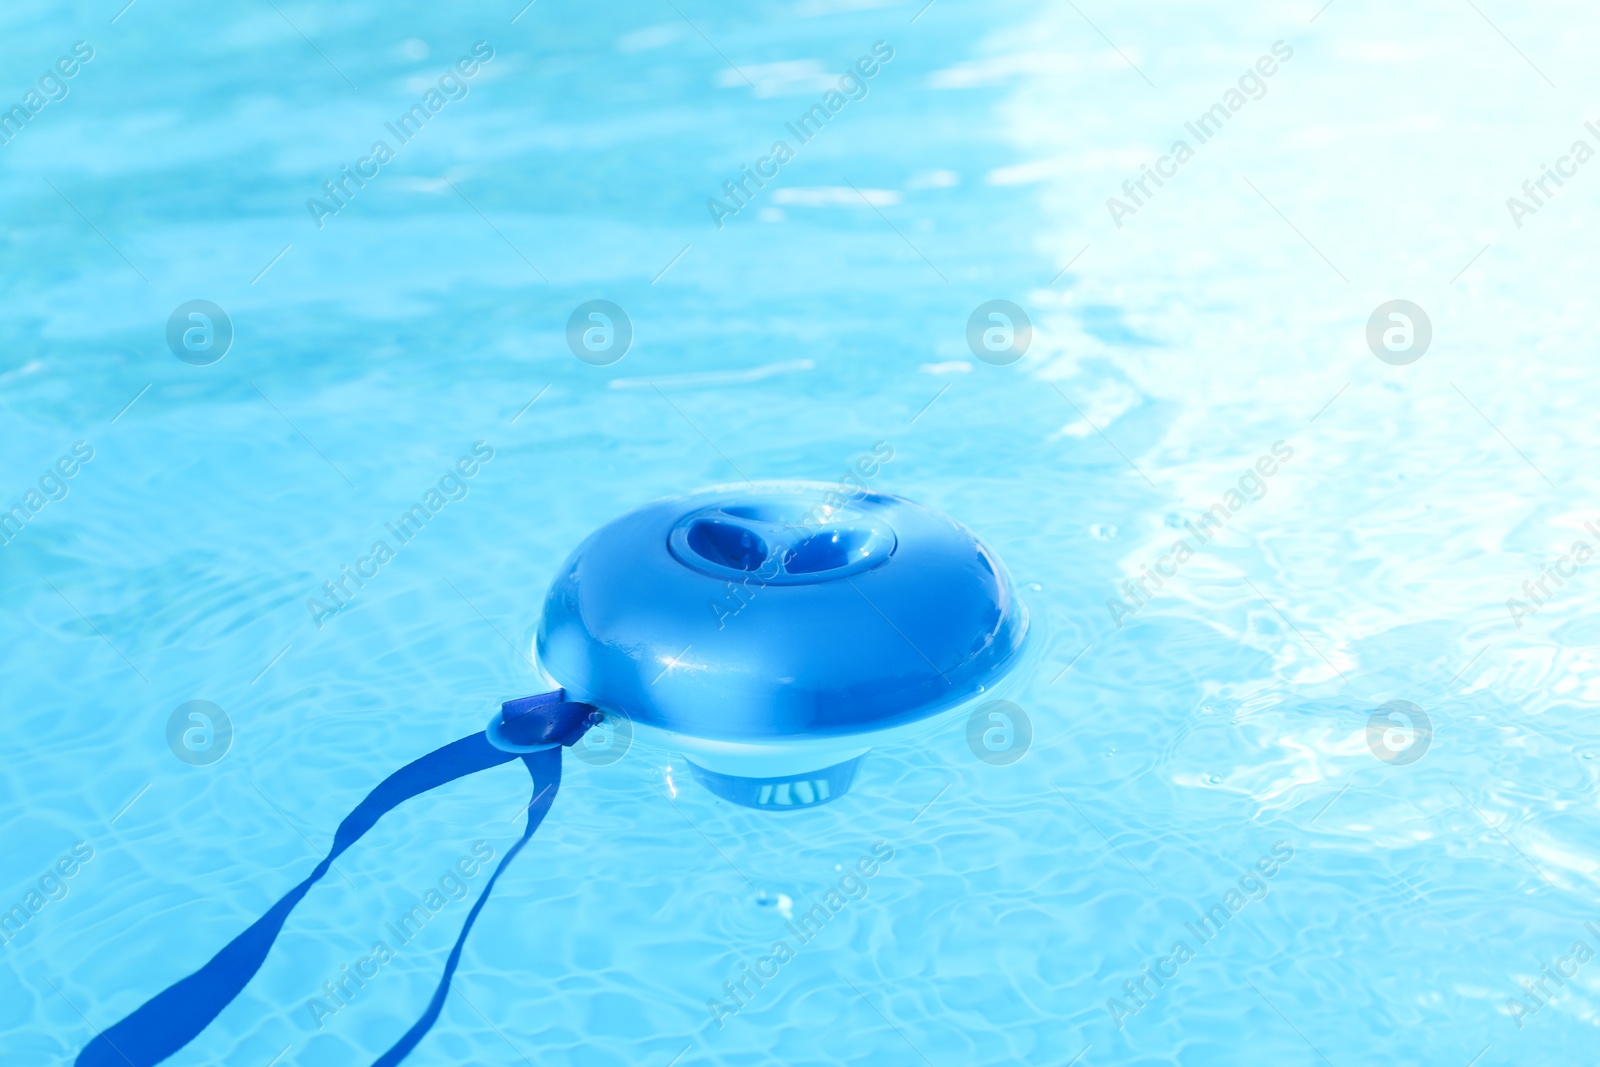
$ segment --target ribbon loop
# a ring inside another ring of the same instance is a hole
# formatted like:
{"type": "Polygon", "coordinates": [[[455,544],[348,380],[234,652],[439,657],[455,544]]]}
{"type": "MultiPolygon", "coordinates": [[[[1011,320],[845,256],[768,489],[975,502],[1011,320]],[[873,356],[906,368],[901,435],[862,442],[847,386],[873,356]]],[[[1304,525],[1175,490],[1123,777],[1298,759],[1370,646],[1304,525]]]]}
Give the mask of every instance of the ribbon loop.
{"type": "Polygon", "coordinates": [[[531,775],[534,790],[524,834],[503,858],[470,911],[447,960],[441,980],[422,1016],[373,1066],[392,1067],[403,1060],[438,1019],[466,939],[501,874],[536,831],[554,801],[560,782],[560,745],[573,745],[591,725],[597,710],[590,705],[566,701],[563,689],[507,703],[502,708],[502,725],[518,739],[536,736],[553,747],[530,752],[511,752],[495,747],[483,731],[454,741],[400,768],[374,787],[338,826],[330,850],[308,877],[283,895],[269,910],[196,971],[168,987],[87,1044],[75,1062],[77,1067],[153,1067],[191,1042],[231,1003],[260,968],[293,909],[329,870],[333,862],[390,811],[411,798],[468,775],[521,759],[531,775]]]}

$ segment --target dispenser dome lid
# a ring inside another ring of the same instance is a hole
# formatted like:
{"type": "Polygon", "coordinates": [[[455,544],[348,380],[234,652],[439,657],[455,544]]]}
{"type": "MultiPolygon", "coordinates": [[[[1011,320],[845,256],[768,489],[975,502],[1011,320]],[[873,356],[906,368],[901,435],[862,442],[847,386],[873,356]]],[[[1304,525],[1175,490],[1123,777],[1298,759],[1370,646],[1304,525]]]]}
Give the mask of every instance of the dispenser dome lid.
{"type": "Polygon", "coordinates": [[[948,517],[903,498],[873,492],[846,494],[839,487],[798,481],[713,488],[655,502],[621,516],[592,533],[567,559],[547,595],[536,641],[541,664],[575,699],[623,713],[637,722],[705,740],[747,742],[850,736],[901,726],[963,703],[987,689],[1016,662],[1028,619],[1003,566],[972,533],[948,517]]]}

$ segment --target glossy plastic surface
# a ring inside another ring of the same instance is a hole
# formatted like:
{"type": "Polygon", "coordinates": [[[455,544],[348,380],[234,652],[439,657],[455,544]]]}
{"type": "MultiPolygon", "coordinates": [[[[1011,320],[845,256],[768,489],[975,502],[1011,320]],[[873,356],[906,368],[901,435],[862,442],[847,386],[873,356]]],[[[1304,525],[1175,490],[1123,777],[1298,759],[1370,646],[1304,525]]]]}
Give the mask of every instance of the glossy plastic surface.
{"type": "Polygon", "coordinates": [[[979,694],[1014,664],[1026,634],[1027,618],[1002,565],[968,530],[942,514],[898,497],[875,493],[846,496],[833,486],[788,482],[716,488],[647,505],[610,522],[586,539],[564,563],[546,598],[537,639],[542,666],[576,699],[691,738],[738,741],[847,736],[891,728],[935,714],[979,694]]]}

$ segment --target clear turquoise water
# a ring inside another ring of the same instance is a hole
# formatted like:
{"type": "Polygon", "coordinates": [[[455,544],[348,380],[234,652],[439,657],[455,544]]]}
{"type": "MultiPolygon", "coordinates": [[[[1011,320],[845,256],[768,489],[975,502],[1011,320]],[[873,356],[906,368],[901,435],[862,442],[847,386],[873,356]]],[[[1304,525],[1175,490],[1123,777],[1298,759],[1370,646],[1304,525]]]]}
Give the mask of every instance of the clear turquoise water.
{"type": "MultiPolygon", "coordinates": [[[[831,479],[880,439],[896,450],[877,484],[949,512],[988,540],[1022,586],[1049,644],[1018,696],[1036,735],[1024,759],[1001,768],[974,759],[959,722],[921,743],[877,751],[844,801],[783,819],[725,806],[642,751],[604,769],[571,760],[556,811],[487,907],[420,1064],[930,1064],[1577,1063],[1593,1057],[1600,964],[1568,955],[1598,925],[1595,575],[1583,567],[1519,628],[1505,606],[1593,522],[1595,165],[1582,167],[1519,229],[1504,204],[1599,119],[1588,7],[1395,10],[1365,3],[1058,9],[1034,3],[889,5],[808,0],[734,10],[666,4],[483,6],[249,4],[226,11],[140,2],[9,9],[0,18],[6,106],[80,39],[96,54],[0,153],[4,506],[82,440],[94,456],[0,553],[8,758],[0,770],[0,907],[18,905],[75,843],[93,855],[0,951],[0,1063],[67,1064],[92,1035],[201,963],[310,869],[342,815],[388,770],[468,731],[533,680],[521,656],[553,568],[587,531],[638,502],[741,476],[831,479]],[[896,56],[749,207],[718,230],[704,205],[879,39],[896,56]],[[321,629],[305,605],[478,440],[495,450],[470,487],[321,629]],[[320,231],[305,205],[479,39],[495,58],[320,231]],[[743,1010],[715,1025],[707,1003],[880,840],[894,858],[743,1010]],[[1295,453],[1219,536],[1120,628],[1105,606],[1280,439],[1295,453]],[[1279,39],[1295,56],[1120,229],[1104,206],[1279,39]],[[1026,358],[1006,368],[975,361],[962,336],[971,308],[995,297],[1022,303],[1038,328],[1026,358]],[[562,334],[572,308],[600,297],[628,310],[634,348],[604,369],[573,359],[562,334]],[[1372,308],[1401,296],[1429,311],[1434,346],[1410,367],[1378,362],[1362,338],[1372,308]],[[167,316],[192,298],[223,305],[237,336],[221,363],[191,367],[165,347],[167,316]],[[164,735],[174,707],[199,698],[225,708],[236,735],[209,767],[176,760],[164,735]],[[1425,708],[1436,733],[1414,764],[1375,759],[1368,717],[1390,699],[1425,708]],[[1279,841],[1294,854],[1207,944],[1185,931],[1279,841]],[[1116,1024],[1109,1001],[1183,939],[1195,950],[1150,1004],[1116,1024]],[[1546,981],[1550,1004],[1519,1019],[1508,1005],[1523,980],[1546,981]],[[1539,968],[1579,966],[1558,988],[1539,968]]],[[[467,905],[454,902],[320,1029],[306,1004],[481,840],[498,855],[516,838],[526,776],[504,767],[388,819],[307,898],[248,991],[171,1064],[368,1063],[421,1011],[467,905]]]]}

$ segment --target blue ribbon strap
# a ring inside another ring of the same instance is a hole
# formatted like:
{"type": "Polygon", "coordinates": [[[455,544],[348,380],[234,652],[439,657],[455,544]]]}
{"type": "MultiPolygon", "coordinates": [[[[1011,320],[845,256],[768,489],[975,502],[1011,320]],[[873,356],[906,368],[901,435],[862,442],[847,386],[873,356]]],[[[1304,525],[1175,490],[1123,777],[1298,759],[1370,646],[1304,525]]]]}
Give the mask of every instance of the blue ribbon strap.
{"type": "Polygon", "coordinates": [[[386,814],[409,799],[463,777],[521,759],[531,775],[534,791],[523,836],[504,856],[466,918],[434,994],[422,1017],[373,1066],[392,1067],[404,1059],[437,1020],[468,934],[500,876],[538,828],[552,804],[560,784],[560,746],[574,744],[599,717],[596,708],[567,700],[559,691],[506,703],[493,725],[494,741],[484,731],[456,740],[400,768],[377,785],[338,826],[331,849],[307,878],[286,893],[260,918],[192,974],[176,982],[92,1040],[78,1056],[75,1067],[153,1067],[191,1042],[234,1000],[261,967],[292,910],[329,869],[335,859],[354,844],[386,814]]]}

